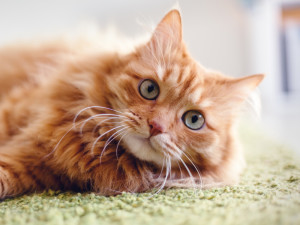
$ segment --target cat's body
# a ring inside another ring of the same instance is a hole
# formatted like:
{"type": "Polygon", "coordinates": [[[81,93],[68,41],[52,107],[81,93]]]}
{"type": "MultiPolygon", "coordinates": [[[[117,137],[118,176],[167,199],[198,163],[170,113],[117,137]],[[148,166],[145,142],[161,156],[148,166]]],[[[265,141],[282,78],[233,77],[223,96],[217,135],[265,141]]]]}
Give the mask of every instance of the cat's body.
{"type": "Polygon", "coordinates": [[[0,50],[0,198],[17,195],[28,192],[56,189],[90,190],[104,195],[117,194],[123,191],[140,192],[156,188],[177,186],[182,187],[207,187],[236,182],[244,165],[244,161],[234,133],[237,114],[242,103],[264,76],[259,75],[238,79],[230,78],[203,68],[190,58],[181,39],[181,25],[179,13],[175,10],[169,13],[158,26],[149,42],[140,46],[132,53],[124,54],[83,51],[62,42],[47,43],[36,46],[11,47],[0,50]],[[204,123],[195,129],[201,118],[204,123]],[[150,97],[154,92],[158,91],[154,98],[150,97]],[[148,85],[144,90],[142,85],[148,85]]]}

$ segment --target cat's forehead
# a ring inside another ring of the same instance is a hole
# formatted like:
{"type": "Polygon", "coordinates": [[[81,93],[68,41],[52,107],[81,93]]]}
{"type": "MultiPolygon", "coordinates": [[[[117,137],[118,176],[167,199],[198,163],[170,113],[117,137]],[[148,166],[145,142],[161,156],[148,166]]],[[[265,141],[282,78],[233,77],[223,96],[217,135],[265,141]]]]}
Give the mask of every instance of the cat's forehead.
{"type": "Polygon", "coordinates": [[[179,100],[196,105],[204,104],[207,105],[203,98],[204,94],[207,90],[207,82],[210,78],[210,73],[208,72],[201,66],[195,62],[190,62],[184,63],[180,62],[176,63],[177,62],[170,63],[164,62],[158,63],[154,66],[153,64],[149,66],[149,64],[145,63],[137,63],[135,62],[130,64],[130,72],[140,80],[145,79],[152,79],[157,82],[160,87],[161,91],[161,95],[165,101],[172,101],[172,99],[174,103],[179,100]]]}
{"type": "Polygon", "coordinates": [[[198,102],[201,98],[202,93],[204,88],[202,88],[204,80],[199,73],[198,68],[194,65],[187,65],[174,64],[166,68],[160,64],[156,69],[156,77],[163,86],[164,89],[170,93],[173,93],[168,95],[168,98],[183,98],[189,101],[194,103],[198,102]]]}

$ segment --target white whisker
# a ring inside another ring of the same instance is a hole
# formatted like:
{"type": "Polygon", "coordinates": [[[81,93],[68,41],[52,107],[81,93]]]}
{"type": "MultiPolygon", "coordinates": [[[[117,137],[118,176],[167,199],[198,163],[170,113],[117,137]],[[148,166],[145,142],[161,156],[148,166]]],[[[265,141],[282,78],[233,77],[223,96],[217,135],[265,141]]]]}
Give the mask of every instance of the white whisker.
{"type": "MultiPolygon", "coordinates": [[[[80,110],[75,116],[73,120],[73,123],[74,125],[79,115],[83,112],[89,109],[97,108],[110,110],[115,112],[123,114],[123,112],[120,112],[120,111],[105,107],[101,106],[88,106],[90,107],[86,107],[80,110]]],[[[112,114],[115,115],[117,114],[112,114]]]]}
{"type": "Polygon", "coordinates": [[[165,162],[165,158],[164,158],[162,167],[159,175],[157,179],[160,179],[161,176],[163,171],[165,162]]]}
{"type": "Polygon", "coordinates": [[[163,182],[159,188],[154,194],[149,197],[150,198],[159,193],[160,193],[165,186],[168,178],[170,174],[171,164],[171,159],[169,155],[165,158],[166,160],[166,174],[164,179],[163,182]]]}
{"type": "Polygon", "coordinates": [[[181,153],[188,159],[195,169],[199,177],[200,181],[200,187],[202,190],[203,180],[202,182],[202,177],[199,170],[198,169],[189,157],[182,151],[181,153]]]}
{"type": "Polygon", "coordinates": [[[128,133],[129,132],[126,133],[125,131],[125,135],[124,133],[118,142],[116,148],[116,157],[118,161],[118,153],[117,155],[119,145],[121,141],[128,133]]]}
{"type": "MultiPolygon", "coordinates": [[[[110,118],[103,120],[97,123],[94,128],[93,127],[92,133],[95,133],[96,129],[103,123],[110,120],[115,119],[116,118],[110,118]]],[[[112,123],[111,121],[110,123],[112,123]]],[[[119,121],[118,123],[120,123],[119,121]]]]}
{"type": "Polygon", "coordinates": [[[120,132],[124,130],[124,129],[128,129],[129,127],[128,126],[124,126],[123,128],[117,131],[108,138],[105,144],[104,149],[117,137],[123,133],[124,132],[120,132]],[[119,134],[116,136],[114,135],[119,134]]]}
{"type": "MultiPolygon", "coordinates": [[[[184,151],[182,151],[176,144],[175,147],[179,153],[183,154],[189,161],[195,169],[199,177],[200,183],[200,188],[202,188],[202,183],[203,185],[202,178],[200,172],[196,166],[190,158],[186,155],[184,151]]],[[[183,161],[181,157],[179,155],[178,158],[180,158],[181,161],[183,161]]],[[[195,182],[195,181],[193,178],[194,182],[195,182]]],[[[196,183],[195,184],[196,186],[196,183]]]]}
{"type": "Polygon", "coordinates": [[[91,149],[92,154],[93,154],[95,146],[100,139],[105,135],[110,132],[114,130],[124,126],[125,125],[121,125],[119,126],[118,126],[107,131],[100,135],[94,142],[91,149]]]}
{"type": "Polygon", "coordinates": [[[182,159],[183,158],[179,157],[178,158],[182,163],[187,171],[190,177],[193,182],[194,186],[194,189],[196,189],[196,185],[193,177],[191,172],[186,164],[182,159]]]}
{"type": "Polygon", "coordinates": [[[104,117],[105,118],[110,117],[115,119],[116,118],[123,117],[127,119],[128,119],[127,117],[114,114],[97,114],[93,116],[91,116],[87,119],[84,122],[81,126],[80,129],[80,133],[82,136],[82,131],[87,122],[95,118],[100,118],[104,117]]]}
{"type": "Polygon", "coordinates": [[[177,160],[178,167],[180,171],[180,178],[181,180],[183,176],[182,177],[182,173],[183,175],[182,170],[179,162],[177,160]]]}
{"type": "MultiPolygon", "coordinates": [[[[166,157],[164,157],[162,166],[159,176],[155,179],[160,180],[163,170],[165,165],[166,157]]],[[[156,184],[154,187],[156,188],[157,187],[161,185],[162,184],[156,184]]]]}
{"type": "MultiPolygon", "coordinates": [[[[45,158],[49,157],[50,155],[54,153],[62,141],[66,136],[66,135],[72,131],[75,127],[72,125],[71,127],[60,139],[51,152],[44,157],[45,158]]],[[[83,122],[82,120],[79,124],[83,123],[83,122]]]]}
{"type": "Polygon", "coordinates": [[[55,152],[58,147],[67,134],[75,127],[72,126],[60,139],[51,152],[47,154],[44,158],[47,158],[48,157],[55,152]]]}
{"type": "Polygon", "coordinates": [[[172,179],[171,172],[172,172],[171,159],[170,157],[169,164],[169,168],[170,166],[169,171],[169,178],[172,179]]]}
{"type": "MultiPolygon", "coordinates": [[[[101,165],[101,160],[104,153],[108,145],[116,138],[121,135],[122,135],[123,132],[121,132],[125,129],[127,129],[130,127],[125,126],[127,127],[124,127],[121,129],[117,131],[108,138],[103,149],[102,150],[101,154],[100,155],[100,163],[101,165]],[[116,135],[117,134],[119,135],[116,135]]],[[[125,131],[126,133],[126,130],[125,131]]]]}
{"type": "MultiPolygon", "coordinates": [[[[116,112],[121,114],[125,114],[123,112],[106,107],[100,106],[90,106],[82,109],[76,114],[73,120],[72,126],[67,130],[65,134],[61,137],[51,152],[44,157],[46,158],[55,152],[62,141],[72,130],[75,130],[76,126],[81,124],[80,130],[80,134],[82,135],[84,126],[85,126],[87,122],[97,117],[101,117],[105,118],[106,117],[110,117],[109,119],[105,119],[105,120],[98,123],[96,127],[100,125],[102,122],[118,118],[122,118],[122,121],[132,121],[127,116],[116,114],[107,113],[99,114],[92,116],[91,116],[87,119],[83,121],[77,122],[76,121],[79,115],[83,112],[89,109],[95,108],[104,109],[116,112]]],[[[94,143],[93,145],[93,149],[94,147],[96,143],[94,143]]],[[[95,127],[93,130],[94,133],[95,129],[95,127]]]]}

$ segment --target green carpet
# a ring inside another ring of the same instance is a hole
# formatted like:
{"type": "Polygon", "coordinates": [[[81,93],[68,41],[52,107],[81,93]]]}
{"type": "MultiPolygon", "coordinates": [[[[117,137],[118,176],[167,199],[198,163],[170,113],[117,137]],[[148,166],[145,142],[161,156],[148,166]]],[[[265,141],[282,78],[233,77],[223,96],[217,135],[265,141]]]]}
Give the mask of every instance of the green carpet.
{"type": "Polygon", "coordinates": [[[255,130],[246,128],[241,133],[245,147],[248,166],[243,175],[240,184],[236,186],[200,191],[177,189],[165,191],[151,198],[147,198],[152,194],[131,194],[125,193],[116,197],[108,197],[98,196],[93,193],[64,193],[49,191],[44,193],[10,199],[0,202],[0,225],[15,224],[51,224],[55,225],[66,224],[74,225],[79,224],[131,224],[173,224],[235,224],[239,225],[252,224],[300,224],[300,160],[287,149],[261,134],[256,134],[255,130]]]}

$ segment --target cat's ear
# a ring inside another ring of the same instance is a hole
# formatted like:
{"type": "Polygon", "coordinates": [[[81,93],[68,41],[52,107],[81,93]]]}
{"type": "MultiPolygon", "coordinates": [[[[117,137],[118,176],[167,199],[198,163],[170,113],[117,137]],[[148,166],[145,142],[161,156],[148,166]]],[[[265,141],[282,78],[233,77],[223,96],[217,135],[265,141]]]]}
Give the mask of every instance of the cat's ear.
{"type": "Polygon", "coordinates": [[[169,48],[171,49],[176,47],[181,44],[182,40],[182,26],[180,13],[178,10],[174,9],[169,12],[165,16],[157,26],[151,38],[150,43],[152,48],[163,50],[167,50],[169,48]]]}
{"type": "Polygon", "coordinates": [[[235,99],[242,101],[244,101],[260,83],[263,79],[266,76],[262,74],[255,74],[257,75],[245,76],[247,77],[238,78],[234,79],[227,83],[227,89],[230,93],[234,95],[235,99]]]}

